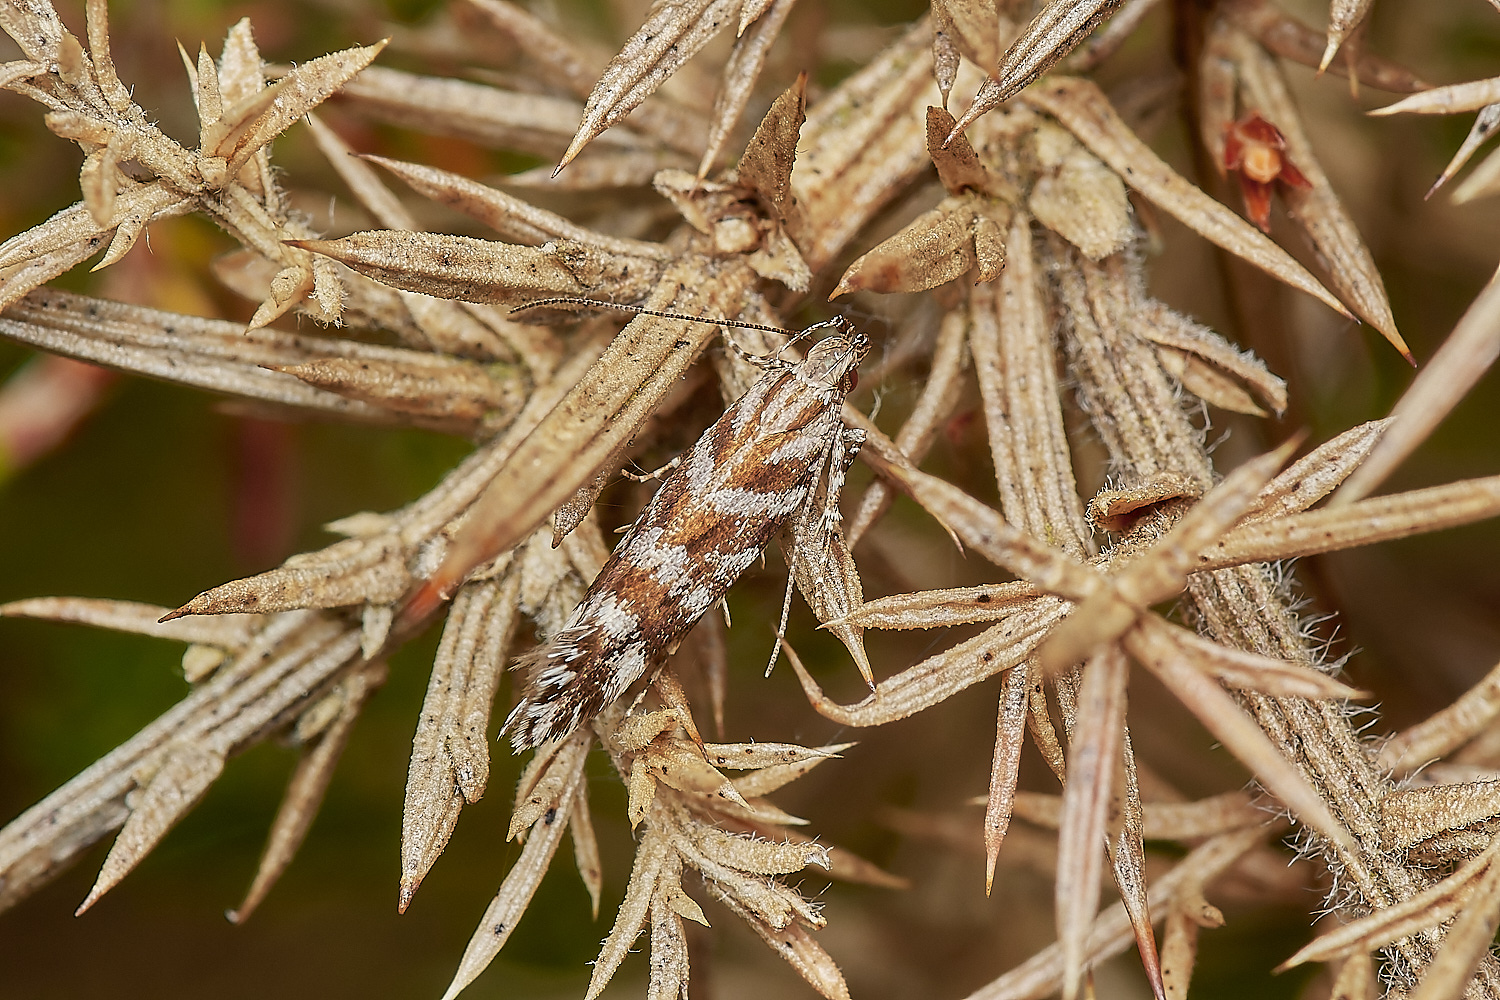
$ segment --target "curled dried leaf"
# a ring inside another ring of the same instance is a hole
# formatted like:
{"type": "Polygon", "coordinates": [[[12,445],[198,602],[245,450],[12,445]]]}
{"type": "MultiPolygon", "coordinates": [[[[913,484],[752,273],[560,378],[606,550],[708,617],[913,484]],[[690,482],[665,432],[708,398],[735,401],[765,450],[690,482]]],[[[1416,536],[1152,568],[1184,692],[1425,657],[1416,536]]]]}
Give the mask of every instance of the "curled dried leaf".
{"type": "Polygon", "coordinates": [[[1105,489],[1096,494],[1087,504],[1087,514],[1090,524],[1099,529],[1116,533],[1128,532],[1139,520],[1141,516],[1152,514],[1155,508],[1180,500],[1196,501],[1203,496],[1203,490],[1200,484],[1191,478],[1177,473],[1163,472],[1143,482],[1121,489],[1105,489]]]}
{"type": "Polygon", "coordinates": [[[1118,176],[1062,129],[1044,124],[1033,133],[1033,148],[1040,171],[1027,200],[1027,207],[1037,220],[1070,241],[1092,259],[1099,260],[1122,249],[1134,237],[1135,227],[1124,184],[1118,176]]]}
{"type": "Polygon", "coordinates": [[[1048,632],[1066,613],[1067,603],[1053,598],[1041,597],[1034,605],[964,642],[924,660],[878,683],[874,693],[856,704],[842,705],[827,697],[790,648],[787,655],[811,704],[821,715],[847,726],[876,726],[911,716],[1003,671],[1024,663],[1035,651],[1048,632]]]}
{"type": "Polygon", "coordinates": [[[981,161],[966,137],[961,136],[951,143],[944,144],[947,137],[953,130],[956,121],[944,108],[927,107],[926,138],[927,148],[944,188],[951,194],[959,194],[966,190],[998,194],[1002,183],[992,176],[981,161]]]}

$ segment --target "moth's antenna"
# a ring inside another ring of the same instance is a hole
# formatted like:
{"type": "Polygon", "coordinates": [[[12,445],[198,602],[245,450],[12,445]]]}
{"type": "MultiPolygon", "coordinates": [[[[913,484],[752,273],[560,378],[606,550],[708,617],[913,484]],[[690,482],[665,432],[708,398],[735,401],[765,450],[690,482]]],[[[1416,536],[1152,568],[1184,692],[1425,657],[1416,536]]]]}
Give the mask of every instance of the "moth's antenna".
{"type": "Polygon", "coordinates": [[[654,310],[633,305],[582,297],[558,296],[541,299],[513,308],[510,316],[531,309],[557,305],[578,305],[612,309],[624,312],[686,321],[720,325],[744,329],[752,329],[775,333],[794,338],[800,335],[778,327],[737,320],[723,319],[654,310]]]}

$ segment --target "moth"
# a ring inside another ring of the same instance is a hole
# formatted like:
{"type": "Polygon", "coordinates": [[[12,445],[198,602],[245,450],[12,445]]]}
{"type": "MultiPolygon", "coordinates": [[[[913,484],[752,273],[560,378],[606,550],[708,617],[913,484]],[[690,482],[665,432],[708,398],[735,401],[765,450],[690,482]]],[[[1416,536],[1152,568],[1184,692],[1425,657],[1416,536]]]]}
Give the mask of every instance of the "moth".
{"type": "MultiPolygon", "coordinates": [[[[800,361],[744,355],[764,372],[687,451],[613,551],[582,600],[550,643],[524,658],[525,684],[522,698],[503,726],[517,752],[568,736],[665,660],[695,623],[712,608],[790,519],[803,529],[793,533],[821,545],[839,527],[838,496],[847,469],[864,441],[864,431],[844,427],[840,414],[842,403],[857,381],[857,367],[869,349],[868,338],[841,316],[797,334],[799,340],[827,327],[836,332],[812,345],[800,361]]],[[[694,317],[652,313],[673,318],[718,322],[694,317]]],[[[789,579],[781,629],[790,600],[789,579]]]]}

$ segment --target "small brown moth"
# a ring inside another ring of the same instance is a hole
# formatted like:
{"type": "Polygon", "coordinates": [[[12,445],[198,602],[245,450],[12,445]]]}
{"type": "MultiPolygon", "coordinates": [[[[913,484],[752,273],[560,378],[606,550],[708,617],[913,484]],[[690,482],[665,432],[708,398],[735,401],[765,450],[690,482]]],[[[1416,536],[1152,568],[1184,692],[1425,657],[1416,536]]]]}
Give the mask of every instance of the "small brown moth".
{"type": "Polygon", "coordinates": [[[856,367],[869,349],[868,339],[841,316],[798,333],[796,340],[827,327],[837,332],[813,345],[802,361],[785,361],[779,354],[753,360],[765,373],[698,439],[622,538],[580,603],[548,645],[527,656],[524,695],[504,724],[517,751],[569,736],[646,673],[660,665],[702,615],[713,607],[791,517],[819,516],[813,544],[822,545],[839,526],[838,496],[848,467],[864,440],[863,431],[845,427],[840,416],[841,403],[857,382],[856,367]],[[810,509],[821,500],[822,514],[810,509]]]}

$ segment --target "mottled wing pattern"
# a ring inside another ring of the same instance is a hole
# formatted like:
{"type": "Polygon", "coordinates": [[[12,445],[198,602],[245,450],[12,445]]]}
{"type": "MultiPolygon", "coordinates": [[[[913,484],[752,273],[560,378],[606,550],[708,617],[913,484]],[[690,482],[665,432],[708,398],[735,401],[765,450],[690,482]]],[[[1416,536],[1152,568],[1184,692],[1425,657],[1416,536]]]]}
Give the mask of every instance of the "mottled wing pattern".
{"type": "Polygon", "coordinates": [[[831,337],[819,343],[797,364],[777,362],[703,434],[619,543],[581,602],[551,643],[527,659],[525,695],[505,723],[517,751],[569,735],[667,657],[686,633],[758,556],[788,517],[808,503],[833,450],[842,442],[841,403],[852,382],[849,374],[867,349],[864,337],[831,337]]]}

